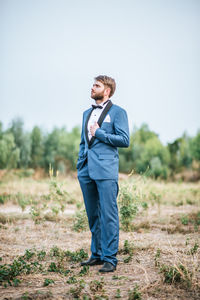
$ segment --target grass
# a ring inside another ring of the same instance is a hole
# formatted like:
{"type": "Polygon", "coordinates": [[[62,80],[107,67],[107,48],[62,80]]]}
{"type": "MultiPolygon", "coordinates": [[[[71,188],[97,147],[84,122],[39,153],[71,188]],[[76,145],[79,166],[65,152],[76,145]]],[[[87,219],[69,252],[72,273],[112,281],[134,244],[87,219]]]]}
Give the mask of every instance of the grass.
{"type": "Polygon", "coordinates": [[[117,270],[110,274],[102,274],[98,272],[99,266],[89,267],[81,267],[79,263],[90,255],[90,244],[91,236],[89,231],[80,188],[77,179],[70,177],[56,179],[56,184],[52,185],[52,181],[47,178],[42,180],[35,180],[29,177],[14,175],[1,181],[0,208],[0,247],[1,251],[0,260],[0,297],[16,299],[56,299],[61,298],[98,299],[169,299],[169,294],[175,299],[198,299],[200,292],[200,276],[199,272],[200,248],[199,232],[200,228],[200,187],[198,183],[169,183],[150,180],[140,176],[136,177],[128,177],[119,183],[120,187],[119,209],[120,213],[120,239],[117,270]],[[37,289],[33,294],[33,285],[37,289]]]}

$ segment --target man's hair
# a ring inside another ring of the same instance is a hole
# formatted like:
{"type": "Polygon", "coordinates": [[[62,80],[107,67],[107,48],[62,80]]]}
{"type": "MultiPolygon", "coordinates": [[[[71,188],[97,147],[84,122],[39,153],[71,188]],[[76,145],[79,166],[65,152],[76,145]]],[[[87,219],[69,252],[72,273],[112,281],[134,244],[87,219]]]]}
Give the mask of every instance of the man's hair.
{"type": "Polygon", "coordinates": [[[105,75],[100,75],[94,78],[97,81],[99,81],[104,84],[104,86],[108,87],[109,89],[110,87],[110,93],[109,97],[112,97],[115,91],[116,87],[116,83],[114,79],[105,75]]]}

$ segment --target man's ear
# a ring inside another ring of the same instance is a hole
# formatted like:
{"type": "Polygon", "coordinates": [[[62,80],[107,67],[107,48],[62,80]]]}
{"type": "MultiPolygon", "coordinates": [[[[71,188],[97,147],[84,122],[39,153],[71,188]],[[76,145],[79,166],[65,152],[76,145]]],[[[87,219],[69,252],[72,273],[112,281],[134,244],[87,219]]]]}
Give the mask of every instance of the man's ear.
{"type": "Polygon", "coordinates": [[[108,86],[105,90],[106,96],[108,96],[109,98],[111,90],[108,86]]]}

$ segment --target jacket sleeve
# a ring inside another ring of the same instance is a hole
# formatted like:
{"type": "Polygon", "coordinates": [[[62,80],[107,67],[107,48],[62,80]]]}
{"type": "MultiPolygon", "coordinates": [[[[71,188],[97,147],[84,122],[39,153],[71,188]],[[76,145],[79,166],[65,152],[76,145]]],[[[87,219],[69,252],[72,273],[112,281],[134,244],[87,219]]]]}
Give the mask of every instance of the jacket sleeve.
{"type": "Polygon", "coordinates": [[[124,109],[120,109],[116,114],[114,121],[114,124],[115,134],[111,134],[100,128],[97,129],[95,133],[95,137],[97,137],[100,141],[115,147],[128,147],[129,145],[129,132],[128,119],[126,111],[124,109]]]}
{"type": "Polygon", "coordinates": [[[78,158],[81,158],[83,156],[85,148],[84,132],[84,114],[83,116],[82,124],[81,137],[81,141],[79,147],[79,151],[78,158]]]}

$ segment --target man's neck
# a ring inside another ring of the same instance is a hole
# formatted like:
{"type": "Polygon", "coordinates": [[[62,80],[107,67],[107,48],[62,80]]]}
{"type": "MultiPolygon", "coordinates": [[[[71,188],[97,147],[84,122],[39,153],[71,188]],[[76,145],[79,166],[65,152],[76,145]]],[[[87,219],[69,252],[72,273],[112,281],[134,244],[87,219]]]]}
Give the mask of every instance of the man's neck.
{"type": "Polygon", "coordinates": [[[106,97],[105,99],[99,100],[95,100],[96,104],[99,105],[99,104],[103,105],[104,103],[105,102],[110,98],[106,97]]]}

